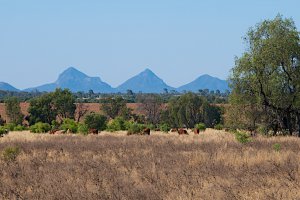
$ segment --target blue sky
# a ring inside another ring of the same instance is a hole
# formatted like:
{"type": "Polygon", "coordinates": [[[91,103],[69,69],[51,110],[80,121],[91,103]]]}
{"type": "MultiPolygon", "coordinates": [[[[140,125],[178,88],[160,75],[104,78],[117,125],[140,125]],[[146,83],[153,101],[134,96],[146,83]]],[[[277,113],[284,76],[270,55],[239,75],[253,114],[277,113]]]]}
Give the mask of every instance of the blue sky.
{"type": "Polygon", "coordinates": [[[175,87],[188,83],[204,73],[226,79],[234,62],[234,57],[241,55],[245,48],[242,38],[250,27],[263,20],[273,18],[279,13],[288,18],[292,17],[300,31],[300,0],[172,0],[85,0],[0,0],[0,81],[7,82],[21,89],[55,81],[59,73],[71,65],[91,76],[97,76],[113,86],[117,86],[129,78],[147,68],[151,69],[168,84],[175,87]]]}

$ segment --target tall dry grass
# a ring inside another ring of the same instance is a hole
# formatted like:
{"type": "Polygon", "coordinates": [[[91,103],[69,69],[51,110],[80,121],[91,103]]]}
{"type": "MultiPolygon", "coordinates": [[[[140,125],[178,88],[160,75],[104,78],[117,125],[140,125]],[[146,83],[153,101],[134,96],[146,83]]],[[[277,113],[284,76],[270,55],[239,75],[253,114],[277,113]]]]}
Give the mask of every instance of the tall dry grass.
{"type": "Polygon", "coordinates": [[[98,136],[62,135],[32,134],[28,132],[14,132],[0,139],[0,152],[9,146],[20,146],[21,152],[15,161],[6,161],[0,158],[0,199],[173,199],[296,199],[300,199],[300,139],[291,137],[262,138],[264,137],[253,138],[253,142],[244,145],[235,141],[233,135],[220,131],[208,130],[198,135],[179,136],[175,134],[154,133],[150,136],[126,136],[126,132],[114,133],[102,133],[98,136]],[[282,149],[275,151],[274,146],[277,142],[282,149]]]}

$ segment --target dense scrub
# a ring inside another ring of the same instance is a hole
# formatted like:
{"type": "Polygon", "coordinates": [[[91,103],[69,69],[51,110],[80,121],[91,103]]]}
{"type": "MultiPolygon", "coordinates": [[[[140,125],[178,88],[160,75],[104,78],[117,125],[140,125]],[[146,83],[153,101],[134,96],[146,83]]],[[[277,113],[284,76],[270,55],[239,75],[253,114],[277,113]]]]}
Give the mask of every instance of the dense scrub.
{"type": "Polygon", "coordinates": [[[235,140],[234,135],[220,131],[207,130],[199,135],[179,136],[175,134],[154,133],[150,136],[126,136],[125,132],[112,134],[104,133],[97,135],[84,136],[78,135],[56,135],[32,134],[28,132],[11,133],[0,140],[0,152],[5,152],[7,148],[17,147],[20,151],[14,160],[0,159],[0,199],[231,199],[300,199],[300,165],[299,160],[300,142],[298,138],[287,137],[265,138],[258,137],[243,145],[235,140]]]}

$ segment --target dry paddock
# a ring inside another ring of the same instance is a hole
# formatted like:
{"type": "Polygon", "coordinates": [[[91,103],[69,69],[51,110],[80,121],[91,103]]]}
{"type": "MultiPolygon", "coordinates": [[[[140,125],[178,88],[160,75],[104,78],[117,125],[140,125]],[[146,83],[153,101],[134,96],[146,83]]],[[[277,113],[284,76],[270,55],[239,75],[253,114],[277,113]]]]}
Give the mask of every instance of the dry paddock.
{"type": "Polygon", "coordinates": [[[300,139],[292,137],[254,138],[253,142],[244,145],[237,142],[231,134],[220,131],[209,130],[199,135],[193,135],[179,136],[173,133],[167,134],[156,132],[149,136],[128,136],[124,133],[102,133],[96,136],[32,134],[28,132],[13,132],[0,139],[0,152],[10,146],[18,146],[21,150],[15,161],[7,161],[2,158],[0,160],[0,199],[139,199],[168,199],[172,200],[181,199],[239,199],[300,199],[300,139]],[[280,151],[275,151],[273,145],[276,143],[280,144],[280,151]]]}

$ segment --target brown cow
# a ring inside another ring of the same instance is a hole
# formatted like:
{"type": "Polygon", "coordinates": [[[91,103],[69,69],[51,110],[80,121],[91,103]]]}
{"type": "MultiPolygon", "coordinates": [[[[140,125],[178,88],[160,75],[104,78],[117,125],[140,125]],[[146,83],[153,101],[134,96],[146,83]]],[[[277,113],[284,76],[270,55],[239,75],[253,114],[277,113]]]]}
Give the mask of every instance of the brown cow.
{"type": "Polygon", "coordinates": [[[96,129],[89,129],[88,133],[91,134],[98,134],[98,130],[96,129]]]}
{"type": "Polygon", "coordinates": [[[171,132],[178,132],[178,129],[177,128],[173,128],[172,127],[171,132]]]}
{"type": "Polygon", "coordinates": [[[195,134],[199,134],[200,130],[197,128],[195,128],[194,131],[195,134]]]}
{"type": "Polygon", "coordinates": [[[187,134],[185,135],[189,134],[186,132],[188,131],[182,128],[178,129],[179,136],[180,135],[182,135],[187,134]]]}
{"type": "Polygon", "coordinates": [[[145,128],[142,132],[142,135],[150,135],[150,129],[149,128],[145,128]]]}
{"type": "Polygon", "coordinates": [[[54,129],[52,130],[50,130],[49,134],[54,134],[58,131],[60,130],[54,129]]]}

